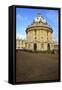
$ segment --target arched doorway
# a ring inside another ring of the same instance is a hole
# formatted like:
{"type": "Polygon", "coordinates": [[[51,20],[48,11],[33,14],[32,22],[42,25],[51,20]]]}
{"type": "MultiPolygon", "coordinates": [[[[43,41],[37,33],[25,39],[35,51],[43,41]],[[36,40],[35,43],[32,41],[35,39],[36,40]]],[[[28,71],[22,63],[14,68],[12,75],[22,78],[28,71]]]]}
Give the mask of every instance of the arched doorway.
{"type": "Polygon", "coordinates": [[[50,51],[50,44],[48,42],[48,51],[50,51]]]}
{"type": "Polygon", "coordinates": [[[38,44],[34,43],[34,51],[38,50],[37,49],[37,45],[38,44]]]}

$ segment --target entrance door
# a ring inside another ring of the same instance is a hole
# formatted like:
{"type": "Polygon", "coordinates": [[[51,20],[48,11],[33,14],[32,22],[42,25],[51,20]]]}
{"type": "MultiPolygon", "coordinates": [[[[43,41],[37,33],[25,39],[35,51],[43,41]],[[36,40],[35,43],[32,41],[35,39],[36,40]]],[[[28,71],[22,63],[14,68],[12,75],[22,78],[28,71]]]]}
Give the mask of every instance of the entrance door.
{"type": "Polygon", "coordinates": [[[38,44],[34,43],[34,51],[38,50],[37,49],[37,45],[38,44]]]}
{"type": "Polygon", "coordinates": [[[50,51],[50,44],[48,42],[48,51],[50,51]]]}

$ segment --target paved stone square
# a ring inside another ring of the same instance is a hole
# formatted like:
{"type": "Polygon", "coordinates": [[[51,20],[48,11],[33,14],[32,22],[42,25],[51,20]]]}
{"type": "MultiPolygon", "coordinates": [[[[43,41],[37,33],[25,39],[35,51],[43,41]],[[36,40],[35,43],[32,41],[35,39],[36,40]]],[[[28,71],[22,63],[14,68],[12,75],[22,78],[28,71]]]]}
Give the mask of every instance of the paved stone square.
{"type": "Polygon", "coordinates": [[[36,81],[51,80],[58,80],[59,72],[58,73],[59,69],[58,71],[59,65],[59,57],[58,53],[54,54],[42,53],[44,54],[40,53],[35,53],[23,51],[16,51],[16,82],[21,82],[32,81],[36,81]]]}

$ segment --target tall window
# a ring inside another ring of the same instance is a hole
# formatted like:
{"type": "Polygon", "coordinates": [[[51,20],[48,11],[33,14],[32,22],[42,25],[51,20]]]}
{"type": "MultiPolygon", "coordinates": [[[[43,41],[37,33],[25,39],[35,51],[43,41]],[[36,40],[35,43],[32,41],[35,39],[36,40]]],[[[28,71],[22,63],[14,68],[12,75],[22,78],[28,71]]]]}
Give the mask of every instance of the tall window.
{"type": "Polygon", "coordinates": [[[35,40],[36,38],[36,29],[35,31],[35,40]]]}
{"type": "Polygon", "coordinates": [[[43,36],[41,36],[41,39],[43,39],[43,36]]]}
{"type": "Polygon", "coordinates": [[[47,41],[48,39],[48,29],[47,31],[47,41]]]}

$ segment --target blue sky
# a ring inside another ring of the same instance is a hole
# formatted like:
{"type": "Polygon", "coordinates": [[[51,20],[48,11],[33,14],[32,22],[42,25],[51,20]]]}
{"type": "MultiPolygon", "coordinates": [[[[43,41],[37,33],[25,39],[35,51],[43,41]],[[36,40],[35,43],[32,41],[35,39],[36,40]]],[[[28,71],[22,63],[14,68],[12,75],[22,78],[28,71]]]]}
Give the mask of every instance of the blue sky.
{"type": "Polygon", "coordinates": [[[47,23],[51,26],[53,30],[53,34],[52,35],[56,42],[57,40],[58,42],[58,31],[59,33],[58,28],[58,13],[59,15],[58,10],[54,10],[40,9],[36,9],[22,8],[16,8],[16,36],[22,38],[22,39],[26,37],[26,35],[25,31],[27,27],[27,26],[31,24],[33,20],[37,15],[39,13],[46,19],[47,23]]]}

